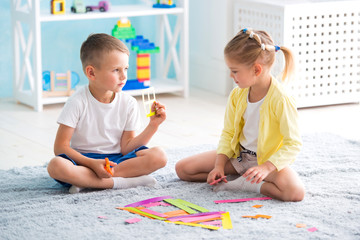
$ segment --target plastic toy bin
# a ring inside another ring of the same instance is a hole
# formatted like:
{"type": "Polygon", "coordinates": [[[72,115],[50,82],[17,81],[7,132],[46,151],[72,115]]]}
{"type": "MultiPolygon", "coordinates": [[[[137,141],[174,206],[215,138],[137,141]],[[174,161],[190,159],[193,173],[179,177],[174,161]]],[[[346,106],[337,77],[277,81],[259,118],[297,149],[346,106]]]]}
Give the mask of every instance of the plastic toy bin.
{"type": "MultiPolygon", "coordinates": [[[[286,84],[296,99],[298,107],[305,107],[347,103],[360,102],[360,1],[300,1],[258,0],[246,1],[240,0],[235,3],[234,11],[234,33],[245,27],[267,31],[273,38],[276,45],[289,47],[294,52],[296,68],[296,75],[294,80],[286,84]]],[[[273,73],[276,77],[283,70],[282,52],[278,54],[273,73]]]]}

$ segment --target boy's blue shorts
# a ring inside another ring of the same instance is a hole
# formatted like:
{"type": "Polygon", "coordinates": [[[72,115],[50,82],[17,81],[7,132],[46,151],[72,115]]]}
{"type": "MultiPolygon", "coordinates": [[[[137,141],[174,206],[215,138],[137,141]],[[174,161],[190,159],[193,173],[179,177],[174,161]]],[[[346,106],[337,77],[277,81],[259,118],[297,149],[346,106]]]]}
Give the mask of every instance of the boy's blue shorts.
{"type": "MultiPolygon", "coordinates": [[[[90,153],[80,153],[83,155],[90,158],[97,159],[105,159],[106,157],[111,161],[117,164],[129,159],[137,157],[136,156],[136,152],[140,151],[141,150],[148,149],[148,147],[144,146],[142,146],[132,151],[125,155],[121,154],[122,153],[110,154],[90,153]]],[[[65,154],[61,154],[57,156],[59,156],[69,160],[70,161],[75,165],[79,165],[77,163],[65,154]]],[[[66,187],[70,187],[72,185],[55,179],[57,182],[66,187]]]]}

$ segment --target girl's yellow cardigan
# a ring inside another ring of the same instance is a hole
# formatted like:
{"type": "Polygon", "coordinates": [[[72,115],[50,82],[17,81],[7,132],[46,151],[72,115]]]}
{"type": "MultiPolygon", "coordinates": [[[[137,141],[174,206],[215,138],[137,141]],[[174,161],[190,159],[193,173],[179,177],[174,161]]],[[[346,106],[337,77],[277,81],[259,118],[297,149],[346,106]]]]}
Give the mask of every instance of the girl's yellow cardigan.
{"type": "MultiPolygon", "coordinates": [[[[258,164],[260,165],[268,161],[274,164],[278,171],[279,171],[293,162],[299,152],[302,145],[298,124],[298,113],[293,99],[286,94],[282,86],[276,79],[272,77],[270,87],[263,103],[260,108],[259,135],[258,134],[257,156],[258,164]]],[[[217,150],[217,154],[223,154],[230,158],[238,157],[240,152],[240,134],[244,126],[244,122],[243,115],[247,107],[247,99],[249,88],[243,89],[236,87],[231,93],[229,97],[226,109],[224,121],[224,127],[222,132],[217,150]]]]}

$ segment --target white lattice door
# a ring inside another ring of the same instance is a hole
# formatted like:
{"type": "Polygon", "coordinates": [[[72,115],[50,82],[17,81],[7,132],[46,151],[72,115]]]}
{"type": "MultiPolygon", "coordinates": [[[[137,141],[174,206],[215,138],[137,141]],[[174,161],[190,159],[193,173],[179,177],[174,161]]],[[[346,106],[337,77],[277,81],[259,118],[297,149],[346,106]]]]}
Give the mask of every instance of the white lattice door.
{"type": "Polygon", "coordinates": [[[37,80],[41,78],[41,57],[40,28],[40,24],[35,21],[35,14],[39,14],[39,1],[29,0],[14,0],[11,2],[12,14],[12,27],[14,44],[13,49],[14,47],[14,98],[19,102],[32,106],[35,110],[42,111],[41,94],[42,90],[41,83],[37,80]]]}

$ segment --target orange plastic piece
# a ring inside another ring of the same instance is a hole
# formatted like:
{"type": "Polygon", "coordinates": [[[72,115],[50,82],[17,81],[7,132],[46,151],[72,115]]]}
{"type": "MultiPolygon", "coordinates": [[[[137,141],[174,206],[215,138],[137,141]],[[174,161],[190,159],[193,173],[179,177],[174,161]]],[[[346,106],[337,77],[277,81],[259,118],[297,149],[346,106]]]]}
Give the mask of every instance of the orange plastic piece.
{"type": "Polygon", "coordinates": [[[251,207],[257,208],[260,208],[264,206],[262,205],[255,205],[251,207]]]}
{"type": "Polygon", "coordinates": [[[259,215],[251,216],[241,216],[244,218],[255,218],[253,219],[263,218],[270,219],[272,216],[257,214],[259,215]]]}
{"type": "Polygon", "coordinates": [[[188,215],[188,213],[186,211],[182,210],[174,210],[176,211],[172,211],[164,213],[168,218],[171,217],[181,216],[188,215]]]}
{"type": "Polygon", "coordinates": [[[299,223],[295,225],[297,226],[295,227],[300,228],[305,228],[306,226],[306,224],[299,223]]]}
{"type": "Polygon", "coordinates": [[[191,223],[201,223],[207,221],[205,222],[216,220],[220,220],[223,218],[219,217],[214,217],[216,218],[202,219],[204,220],[194,221],[191,223]]]}
{"type": "Polygon", "coordinates": [[[111,168],[110,167],[110,163],[108,158],[105,158],[106,164],[104,168],[104,169],[108,172],[113,176],[113,172],[111,168]]]}

